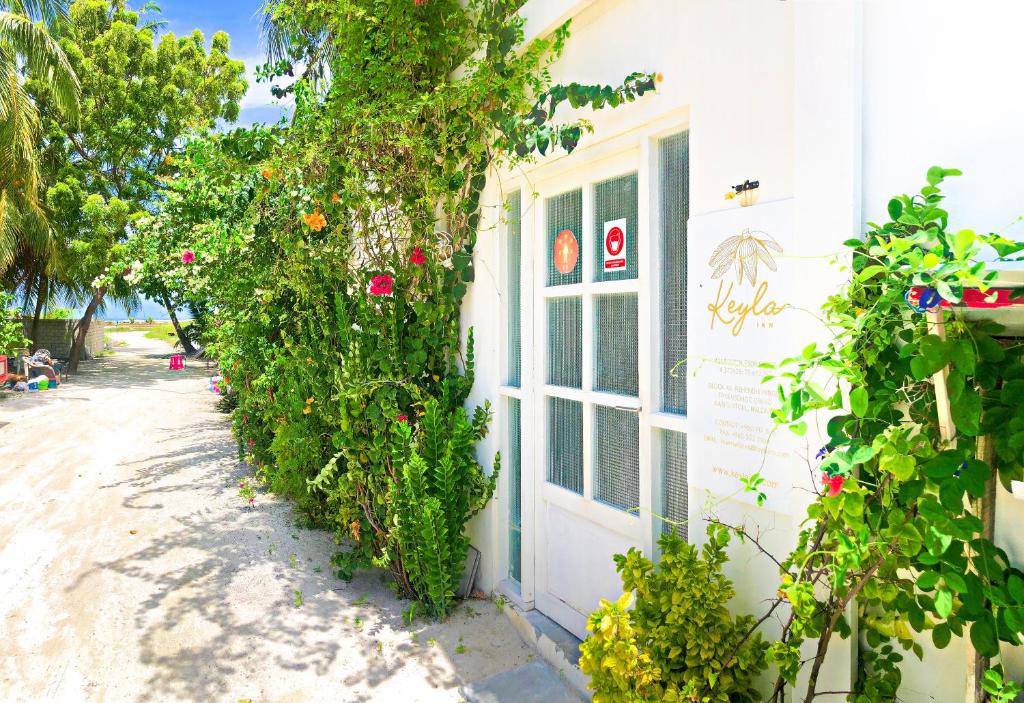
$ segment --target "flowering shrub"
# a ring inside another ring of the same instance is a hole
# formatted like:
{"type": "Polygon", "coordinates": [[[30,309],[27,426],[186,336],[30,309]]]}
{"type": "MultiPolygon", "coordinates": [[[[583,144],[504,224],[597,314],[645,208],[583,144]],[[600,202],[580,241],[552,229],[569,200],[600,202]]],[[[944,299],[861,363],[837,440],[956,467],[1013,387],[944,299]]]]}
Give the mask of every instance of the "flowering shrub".
{"type": "Polygon", "coordinates": [[[270,490],[292,496],[311,517],[332,528],[353,547],[334,560],[341,576],[371,563],[389,570],[400,593],[421,599],[430,612],[441,616],[451,604],[451,580],[465,553],[464,523],[490,496],[489,479],[470,454],[486,423],[486,410],[475,411],[469,436],[460,422],[473,380],[473,336],[460,334],[459,315],[469,276],[487,172],[493,162],[575,147],[588,122],[554,123],[557,105],[605,107],[633,100],[655,87],[652,75],[631,73],[620,86],[551,85],[545,68],[563,47],[568,28],[523,47],[522,21],[504,0],[429,0],[347,0],[333,4],[283,0],[268,4],[274,62],[260,70],[263,75],[304,76],[279,92],[294,93],[296,106],[291,126],[240,130],[192,143],[176,163],[177,171],[158,213],[143,223],[132,253],[146,262],[146,271],[194,304],[208,346],[239,396],[233,428],[270,490]],[[409,452],[418,453],[431,475],[447,468],[423,444],[453,434],[465,498],[433,492],[432,510],[400,500],[410,489],[409,452]],[[448,565],[425,580],[419,559],[440,543],[423,529],[405,529],[418,518],[444,522],[448,565]],[[189,267],[170,255],[168,240],[197,254],[189,267]],[[450,432],[438,434],[424,425],[433,413],[450,432]]]}

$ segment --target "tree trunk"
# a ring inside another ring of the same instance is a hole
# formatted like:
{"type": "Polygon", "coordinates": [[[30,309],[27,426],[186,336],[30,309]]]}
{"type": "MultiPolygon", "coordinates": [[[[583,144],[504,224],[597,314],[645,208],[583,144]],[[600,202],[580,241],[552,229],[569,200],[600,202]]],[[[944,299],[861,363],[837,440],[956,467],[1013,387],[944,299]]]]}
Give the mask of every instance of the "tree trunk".
{"type": "Polygon", "coordinates": [[[73,373],[77,372],[82,352],[92,319],[97,309],[102,301],[106,291],[106,286],[98,288],[77,326],[77,330],[71,351],[69,365],[69,372],[73,373]]]}
{"type": "Polygon", "coordinates": [[[171,321],[183,350],[188,357],[194,357],[197,351],[185,334],[183,329],[177,317],[175,308],[171,305],[167,293],[162,293],[162,302],[170,317],[171,321]]]}
{"type": "Polygon", "coordinates": [[[42,313],[48,294],[48,278],[45,274],[41,273],[37,288],[36,303],[31,328],[30,338],[31,342],[31,348],[33,352],[37,349],[38,328],[42,313]]]}

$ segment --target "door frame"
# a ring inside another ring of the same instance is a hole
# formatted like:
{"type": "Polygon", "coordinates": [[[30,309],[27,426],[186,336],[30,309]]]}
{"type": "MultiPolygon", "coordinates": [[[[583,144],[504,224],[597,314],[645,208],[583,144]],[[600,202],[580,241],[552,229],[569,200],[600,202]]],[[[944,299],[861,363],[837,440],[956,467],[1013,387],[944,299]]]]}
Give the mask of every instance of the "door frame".
{"type": "MultiPolygon", "coordinates": [[[[545,163],[510,174],[501,181],[504,192],[521,191],[521,387],[500,386],[499,414],[505,415],[508,397],[520,400],[521,502],[521,584],[504,583],[503,592],[525,609],[536,607],[582,638],[587,617],[546,591],[547,535],[542,523],[546,501],[634,540],[645,553],[653,557],[662,522],[655,516],[661,505],[661,441],[657,441],[659,429],[686,433],[687,416],[662,411],[661,358],[661,256],[658,140],[690,129],[690,108],[671,110],[643,124],[580,149],[570,155],[551,156],[545,163]],[[614,507],[593,501],[592,404],[623,405],[621,396],[587,389],[592,379],[592,362],[593,293],[637,292],[639,397],[632,401],[639,411],[640,513],[636,518],[614,507]],[[637,176],[638,220],[638,277],[627,281],[593,282],[593,187],[597,182],[635,172],[637,176]],[[546,287],[547,261],[546,198],[577,188],[583,190],[583,274],[579,285],[546,287]],[[545,305],[548,298],[582,294],[583,298],[583,390],[546,385],[547,321],[545,305]],[[578,495],[547,482],[547,400],[548,395],[583,401],[584,495],[578,495]]],[[[508,511],[503,516],[504,569],[508,570],[508,511]]],[[[508,418],[501,418],[502,446],[508,448],[508,418]]],[[[507,266],[501,266],[501,290],[507,290],[507,266]]],[[[500,344],[503,375],[508,344],[500,344]]],[[[503,305],[502,335],[508,328],[503,305]]],[[[691,139],[690,169],[694,162],[691,139]]]]}

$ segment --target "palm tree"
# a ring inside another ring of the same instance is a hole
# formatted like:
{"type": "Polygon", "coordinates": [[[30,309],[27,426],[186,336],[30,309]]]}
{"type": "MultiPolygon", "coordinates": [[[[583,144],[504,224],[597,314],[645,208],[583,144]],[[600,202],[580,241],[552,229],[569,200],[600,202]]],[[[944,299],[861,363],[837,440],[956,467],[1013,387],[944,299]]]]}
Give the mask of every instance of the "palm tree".
{"type": "Polygon", "coordinates": [[[39,177],[36,151],[39,126],[39,111],[24,87],[23,76],[29,76],[52,92],[54,103],[67,119],[77,123],[79,116],[79,83],[67,58],[51,32],[59,32],[67,19],[67,7],[62,0],[0,0],[0,274],[13,263],[20,250],[49,229],[38,201],[39,177]]]}

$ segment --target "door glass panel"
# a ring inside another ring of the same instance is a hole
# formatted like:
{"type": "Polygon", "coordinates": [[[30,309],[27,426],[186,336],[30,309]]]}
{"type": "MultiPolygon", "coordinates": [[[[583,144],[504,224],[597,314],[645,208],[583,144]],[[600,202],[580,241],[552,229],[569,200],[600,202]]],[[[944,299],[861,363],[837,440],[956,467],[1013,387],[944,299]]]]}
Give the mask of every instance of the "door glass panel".
{"type": "Polygon", "coordinates": [[[637,278],[638,264],[637,260],[638,196],[637,176],[636,173],[603,181],[594,186],[594,281],[631,279],[637,278]],[[622,235],[609,234],[616,227],[622,235]]]}
{"type": "Polygon", "coordinates": [[[507,325],[507,352],[506,385],[519,388],[521,381],[521,222],[520,218],[521,198],[520,191],[515,191],[506,199],[506,210],[505,241],[507,269],[506,307],[507,325]]]}
{"type": "Polygon", "coordinates": [[[521,471],[521,411],[520,400],[516,398],[508,398],[508,425],[509,455],[507,461],[509,476],[509,577],[517,582],[521,582],[521,503],[522,492],[521,471]]]}
{"type": "Polygon", "coordinates": [[[594,297],[594,389],[632,396],[638,396],[638,368],[637,364],[638,344],[638,299],[635,293],[598,296],[594,297]]]}
{"type": "Polygon", "coordinates": [[[633,510],[632,514],[637,515],[635,509],[639,507],[639,414],[604,406],[595,406],[594,499],[622,510],[633,510]]]}
{"type": "MultiPolygon", "coordinates": [[[[661,474],[662,494],[662,516],[677,523],[686,521],[688,513],[688,489],[686,455],[686,433],[667,431],[661,431],[662,451],[661,474]]],[[[674,525],[666,521],[662,523],[662,532],[674,531],[686,540],[687,536],[686,524],[674,525]]]]}
{"type": "Polygon", "coordinates": [[[582,299],[577,297],[551,299],[547,302],[548,324],[548,384],[574,388],[582,388],[582,299]]]}
{"type": "Polygon", "coordinates": [[[575,401],[553,397],[548,397],[548,481],[578,494],[583,494],[582,414],[582,403],[575,401]]]}
{"type": "Polygon", "coordinates": [[[686,365],[682,361],[686,359],[687,351],[686,328],[686,251],[688,208],[688,133],[684,132],[659,140],[659,162],[662,280],[662,394],[664,411],[686,414],[686,365]]]}
{"type": "Polygon", "coordinates": [[[545,253],[548,267],[547,286],[575,284],[582,282],[582,258],[583,252],[582,229],[582,189],[577,189],[547,199],[547,249],[545,253]]]}

